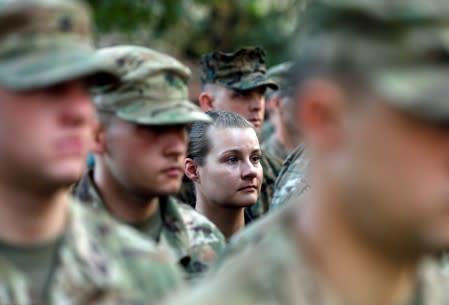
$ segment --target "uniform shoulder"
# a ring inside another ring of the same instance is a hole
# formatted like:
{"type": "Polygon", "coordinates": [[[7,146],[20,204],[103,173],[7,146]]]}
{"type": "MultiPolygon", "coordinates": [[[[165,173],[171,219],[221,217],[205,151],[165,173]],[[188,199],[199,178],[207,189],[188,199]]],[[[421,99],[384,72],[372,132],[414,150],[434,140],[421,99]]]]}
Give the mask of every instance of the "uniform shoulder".
{"type": "Polygon", "coordinates": [[[305,148],[304,144],[300,144],[290,153],[284,161],[282,165],[282,169],[279,175],[280,176],[282,176],[283,175],[285,171],[287,171],[292,164],[293,164],[304,155],[305,148]]]}
{"type": "MultiPolygon", "coordinates": [[[[274,227],[269,233],[249,247],[245,247],[222,262],[221,266],[210,273],[192,290],[182,292],[176,297],[172,299],[167,304],[187,305],[200,303],[217,305],[226,304],[280,304],[281,289],[288,283],[295,257],[289,235],[285,230],[287,228],[281,224],[274,227]]],[[[276,217],[273,223],[280,224],[281,219],[276,217]]]]}
{"type": "Polygon", "coordinates": [[[147,239],[137,231],[117,221],[101,210],[86,206],[73,199],[71,205],[71,222],[70,229],[75,251],[83,253],[88,261],[94,261],[99,258],[96,252],[100,251],[103,263],[118,274],[117,279],[123,287],[131,287],[144,297],[150,300],[155,300],[159,299],[178,286],[182,280],[182,273],[178,268],[172,253],[157,247],[155,243],[147,239]],[[151,279],[151,285],[145,284],[151,279]]]}
{"type": "Polygon", "coordinates": [[[188,223],[202,225],[209,226],[213,228],[218,230],[216,227],[208,218],[197,211],[192,207],[189,205],[184,203],[177,199],[173,197],[169,197],[177,206],[185,222],[188,223]]]}
{"type": "Polygon", "coordinates": [[[137,231],[123,224],[112,218],[109,214],[102,210],[97,209],[84,205],[76,199],[73,199],[73,203],[71,205],[73,214],[89,233],[96,234],[94,235],[97,239],[97,242],[104,243],[104,246],[111,242],[115,242],[119,243],[123,246],[129,246],[146,251],[158,251],[155,243],[147,239],[137,231]]]}
{"type": "Polygon", "coordinates": [[[160,249],[156,244],[134,229],[123,224],[114,219],[104,211],[87,206],[74,199],[74,201],[71,205],[76,224],[74,224],[76,232],[84,232],[91,239],[100,247],[109,253],[110,256],[116,258],[117,262],[122,261],[127,262],[143,260],[149,266],[153,266],[158,264],[162,266],[167,266],[169,271],[173,268],[169,267],[176,264],[174,258],[170,252],[160,249]],[[82,226],[82,231],[78,228],[82,226]]]}
{"type": "Polygon", "coordinates": [[[225,239],[223,235],[219,229],[205,216],[200,213],[190,206],[180,201],[174,197],[169,197],[168,200],[177,207],[179,213],[186,228],[189,232],[190,238],[197,239],[201,239],[205,243],[213,243],[220,246],[218,247],[221,249],[225,247],[225,239]]]}
{"type": "MultiPolygon", "coordinates": [[[[178,231],[176,240],[183,240],[182,247],[188,254],[189,258],[187,262],[181,262],[185,269],[190,275],[192,279],[200,275],[211,266],[218,256],[219,257],[226,247],[226,242],[224,236],[220,231],[211,221],[188,205],[184,204],[173,198],[169,198],[167,203],[172,214],[171,216],[177,218],[177,225],[178,231]]],[[[173,237],[175,235],[171,234],[169,236],[173,237]]]]}
{"type": "Polygon", "coordinates": [[[307,190],[308,190],[310,186],[307,177],[307,171],[309,164],[309,160],[304,145],[299,145],[289,156],[284,162],[284,164],[278,176],[274,185],[274,192],[272,202],[270,209],[275,210],[292,199],[299,196],[307,190]]]}

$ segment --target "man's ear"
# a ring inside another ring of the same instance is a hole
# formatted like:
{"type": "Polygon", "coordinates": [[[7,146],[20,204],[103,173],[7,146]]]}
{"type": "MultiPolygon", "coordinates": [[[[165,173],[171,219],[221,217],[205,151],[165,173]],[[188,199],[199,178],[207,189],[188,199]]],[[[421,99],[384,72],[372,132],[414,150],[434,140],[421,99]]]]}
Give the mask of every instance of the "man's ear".
{"type": "Polygon", "coordinates": [[[311,79],[304,84],[296,96],[296,102],[301,107],[297,107],[298,115],[300,119],[301,129],[306,140],[315,144],[326,150],[330,149],[340,141],[344,122],[344,108],[345,106],[343,93],[340,87],[328,80],[322,79],[311,79]]]}
{"type": "Polygon", "coordinates": [[[106,151],[105,130],[105,127],[101,124],[97,123],[94,129],[92,153],[99,155],[104,154],[106,151]]]}
{"type": "Polygon", "coordinates": [[[199,96],[198,100],[200,108],[205,112],[210,111],[215,109],[215,100],[213,95],[208,92],[202,92],[199,96]]]}
{"type": "Polygon", "coordinates": [[[184,168],[184,172],[187,177],[194,182],[200,183],[200,177],[198,167],[196,163],[193,159],[189,158],[187,158],[185,159],[184,168]]]}

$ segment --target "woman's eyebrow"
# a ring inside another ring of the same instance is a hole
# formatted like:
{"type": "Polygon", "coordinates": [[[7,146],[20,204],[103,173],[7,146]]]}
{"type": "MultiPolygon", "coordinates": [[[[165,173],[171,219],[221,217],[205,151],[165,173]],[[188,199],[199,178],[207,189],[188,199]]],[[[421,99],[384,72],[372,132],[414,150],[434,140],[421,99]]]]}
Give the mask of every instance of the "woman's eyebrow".
{"type": "Polygon", "coordinates": [[[220,155],[224,155],[230,153],[240,154],[241,152],[241,150],[237,149],[228,149],[220,153],[220,155]]]}

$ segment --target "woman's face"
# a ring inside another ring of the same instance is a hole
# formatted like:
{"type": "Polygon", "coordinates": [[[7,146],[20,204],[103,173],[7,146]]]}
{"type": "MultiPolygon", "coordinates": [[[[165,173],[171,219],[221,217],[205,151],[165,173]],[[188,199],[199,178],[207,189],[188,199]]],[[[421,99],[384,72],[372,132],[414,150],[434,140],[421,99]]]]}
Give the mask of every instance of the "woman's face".
{"type": "Polygon", "coordinates": [[[199,180],[196,184],[197,191],[204,196],[209,204],[219,205],[223,207],[233,208],[250,206],[256,203],[260,190],[263,177],[263,170],[260,163],[261,153],[258,139],[255,131],[251,128],[219,128],[212,126],[208,131],[208,136],[210,144],[210,150],[205,159],[204,165],[198,167],[199,180]]]}

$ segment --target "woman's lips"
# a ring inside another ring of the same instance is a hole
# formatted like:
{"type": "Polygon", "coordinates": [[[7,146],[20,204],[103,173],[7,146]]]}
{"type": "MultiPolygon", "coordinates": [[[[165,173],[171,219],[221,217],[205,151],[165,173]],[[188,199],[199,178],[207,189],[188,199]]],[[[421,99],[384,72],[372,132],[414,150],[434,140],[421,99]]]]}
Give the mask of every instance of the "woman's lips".
{"type": "Polygon", "coordinates": [[[254,185],[249,185],[238,189],[238,191],[251,192],[257,191],[257,187],[254,185]]]}

